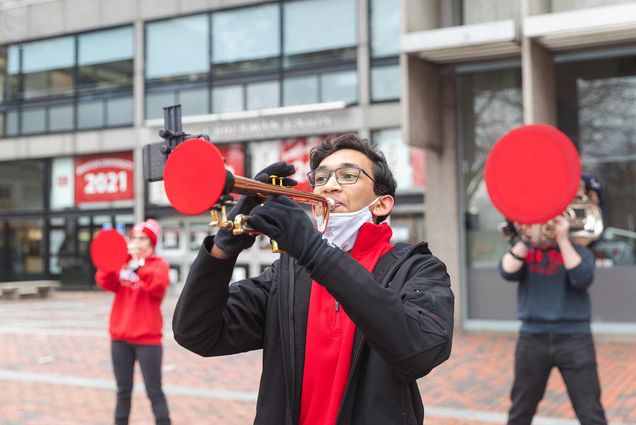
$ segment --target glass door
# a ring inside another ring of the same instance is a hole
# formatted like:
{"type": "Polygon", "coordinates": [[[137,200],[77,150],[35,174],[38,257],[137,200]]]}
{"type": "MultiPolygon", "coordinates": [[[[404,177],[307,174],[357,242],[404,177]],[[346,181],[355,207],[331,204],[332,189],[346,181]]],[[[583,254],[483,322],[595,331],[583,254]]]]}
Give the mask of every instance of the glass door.
{"type": "Polygon", "coordinates": [[[39,219],[12,219],[4,222],[1,227],[0,236],[0,260],[3,264],[3,272],[1,278],[6,281],[15,281],[41,279],[45,276],[43,229],[42,228],[43,220],[39,219]]]}

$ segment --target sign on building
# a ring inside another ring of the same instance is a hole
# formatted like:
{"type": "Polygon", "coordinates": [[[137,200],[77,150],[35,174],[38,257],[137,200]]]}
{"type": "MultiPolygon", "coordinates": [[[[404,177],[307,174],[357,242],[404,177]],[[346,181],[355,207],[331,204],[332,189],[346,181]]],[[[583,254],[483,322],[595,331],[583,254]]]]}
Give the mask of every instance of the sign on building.
{"type": "Polygon", "coordinates": [[[134,196],[134,165],[132,152],[117,153],[81,156],[75,158],[75,204],[124,200],[132,200],[134,196]]]}

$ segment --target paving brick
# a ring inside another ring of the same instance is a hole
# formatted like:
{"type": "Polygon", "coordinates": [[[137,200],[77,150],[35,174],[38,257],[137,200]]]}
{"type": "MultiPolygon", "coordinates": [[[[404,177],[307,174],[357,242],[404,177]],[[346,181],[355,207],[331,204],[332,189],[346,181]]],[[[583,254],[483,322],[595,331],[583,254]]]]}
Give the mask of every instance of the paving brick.
{"type": "MultiPolygon", "coordinates": [[[[98,425],[110,423],[115,400],[107,325],[112,295],[102,292],[57,292],[52,299],[36,300],[0,301],[0,425],[98,425]]],[[[515,336],[485,334],[457,334],[451,358],[419,382],[427,414],[425,424],[430,425],[478,425],[503,423],[509,406],[509,394],[513,371],[515,336]],[[479,420],[476,412],[485,413],[479,420]]],[[[211,424],[244,425],[252,423],[255,411],[255,399],[261,370],[261,355],[259,351],[218,358],[202,358],[183,349],[172,339],[169,326],[177,296],[170,293],[162,307],[164,314],[164,383],[174,424],[211,424]]],[[[597,354],[605,408],[610,422],[636,424],[636,342],[597,341],[597,354]]],[[[544,399],[539,407],[538,416],[571,421],[574,415],[558,370],[553,370],[544,399]]],[[[148,400],[141,388],[141,373],[137,367],[135,375],[136,391],[133,398],[132,424],[154,424],[148,400]]]]}

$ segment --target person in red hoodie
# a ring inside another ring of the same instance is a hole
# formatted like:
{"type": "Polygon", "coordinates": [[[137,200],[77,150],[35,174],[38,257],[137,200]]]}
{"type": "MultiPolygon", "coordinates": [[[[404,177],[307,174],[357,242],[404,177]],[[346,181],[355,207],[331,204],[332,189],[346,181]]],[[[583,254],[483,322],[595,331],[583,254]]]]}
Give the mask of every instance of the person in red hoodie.
{"type": "MultiPolygon", "coordinates": [[[[254,425],[382,425],[423,424],[424,412],[417,381],[450,356],[452,338],[454,299],[445,265],[430,252],[425,241],[414,245],[391,242],[392,230],[384,221],[394,208],[396,183],[384,155],[354,133],[328,138],[311,151],[308,181],[314,192],[334,201],[326,232],[322,236],[300,205],[283,196],[270,196],[264,201],[241,197],[227,218],[232,219],[239,213],[248,215],[253,228],[277,242],[286,252],[260,275],[229,284],[238,255],[255,241],[248,235],[234,236],[230,230],[219,230],[215,236],[206,238],[191,268],[174,313],[173,329],[176,342],[201,356],[218,356],[259,349],[263,349],[263,364],[254,425]]],[[[255,177],[258,181],[265,174],[286,177],[294,174],[294,166],[280,162],[269,166],[255,177]]]]}
{"type": "Polygon", "coordinates": [[[135,225],[131,232],[129,247],[130,261],[118,273],[98,270],[96,274],[96,284],[102,288],[115,293],[115,298],[112,306],[109,329],[112,342],[111,347],[113,367],[117,385],[117,401],[115,411],[115,425],[128,425],[131,404],[134,364],[138,359],[143,376],[147,394],[151,402],[157,425],[170,425],[168,405],[162,389],[161,365],[162,361],[162,331],[163,321],[160,307],[169,283],[169,264],[154,253],[161,230],[159,225],[155,220],[149,219],[135,225]]]}

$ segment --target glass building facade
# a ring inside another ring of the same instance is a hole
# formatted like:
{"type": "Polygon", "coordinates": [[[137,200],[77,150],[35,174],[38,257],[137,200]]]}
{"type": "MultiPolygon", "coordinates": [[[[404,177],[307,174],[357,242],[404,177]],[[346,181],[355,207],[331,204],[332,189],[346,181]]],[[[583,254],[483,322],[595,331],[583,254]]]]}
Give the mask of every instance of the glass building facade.
{"type": "Polygon", "coordinates": [[[132,90],[133,68],[133,30],[131,26],[122,27],[7,45],[3,48],[6,63],[2,78],[4,84],[0,99],[1,123],[1,134],[10,137],[132,125],[133,109],[132,90]]]}
{"type": "MultiPolygon", "coordinates": [[[[170,207],[161,183],[139,184],[141,145],[156,141],[164,106],[182,104],[185,131],[209,134],[225,155],[226,166],[239,175],[250,176],[273,161],[285,160],[296,164],[300,181],[305,177],[308,150],[326,134],[356,132],[393,153],[386,156],[400,169],[400,197],[419,206],[419,212],[405,211],[397,215],[395,225],[402,240],[423,238],[424,151],[404,144],[399,122],[399,0],[292,0],[261,3],[238,2],[231,9],[221,2],[212,2],[205,8],[194,6],[180,14],[138,8],[139,15],[122,13],[113,23],[93,28],[83,25],[78,15],[76,32],[53,22],[37,38],[5,36],[0,43],[0,143],[9,154],[0,157],[0,281],[60,279],[64,288],[92,287],[94,269],[88,255],[91,238],[104,227],[130,228],[140,216],[158,217],[165,230],[158,247],[171,263],[175,283],[182,281],[203,237],[211,232],[206,216],[184,217],[170,207]],[[90,170],[90,164],[123,160],[133,163],[128,171],[90,170]],[[377,122],[362,121],[360,117],[371,112],[384,118],[377,122]],[[113,175],[126,177],[117,181],[109,180],[113,175]],[[114,184],[121,192],[109,193],[114,184]]],[[[257,272],[273,258],[266,241],[254,247],[241,263],[245,274],[257,272]]],[[[86,3],[100,8],[100,1],[86,3]]]]}

